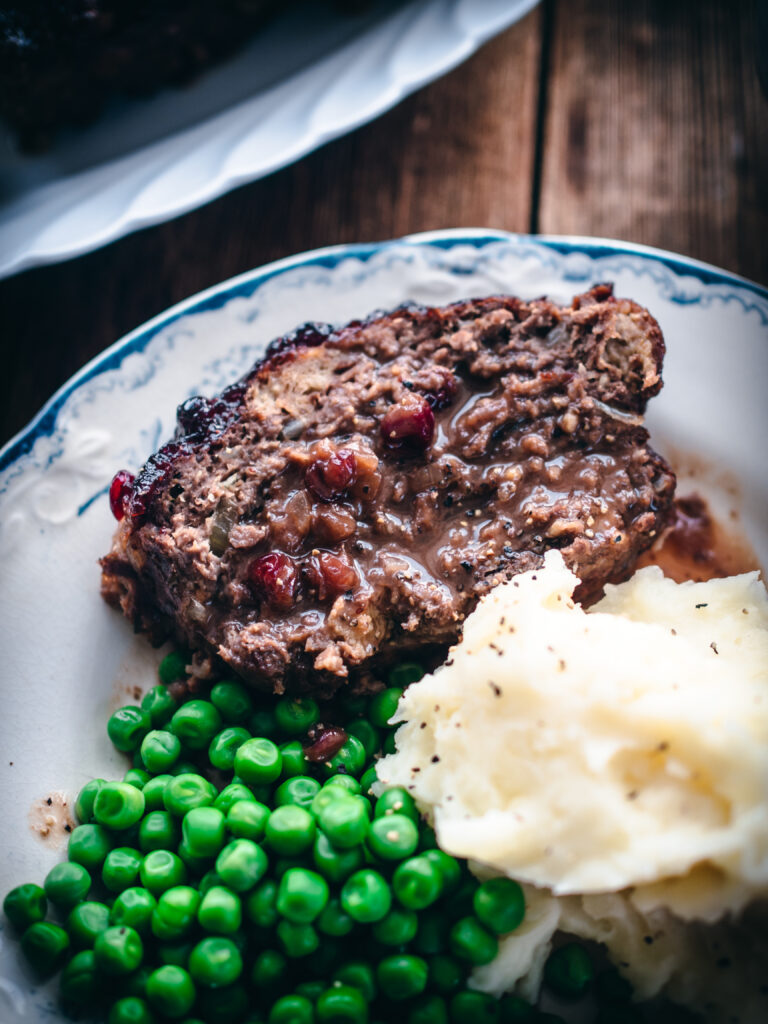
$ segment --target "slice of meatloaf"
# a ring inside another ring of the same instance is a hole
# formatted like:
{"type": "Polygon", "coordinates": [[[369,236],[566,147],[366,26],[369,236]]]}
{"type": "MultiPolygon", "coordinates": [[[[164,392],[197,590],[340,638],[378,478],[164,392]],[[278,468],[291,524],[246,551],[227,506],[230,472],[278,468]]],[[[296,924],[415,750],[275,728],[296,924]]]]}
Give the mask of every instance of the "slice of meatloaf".
{"type": "Polygon", "coordinates": [[[406,307],[337,329],[310,324],[271,344],[264,359],[215,399],[192,398],[179,408],[176,437],[152,456],[134,479],[123,471],[113,481],[110,500],[119,522],[112,550],[102,561],[104,597],[155,638],[170,634],[205,656],[215,656],[259,687],[309,689],[323,694],[414,648],[453,642],[480,595],[501,580],[539,565],[546,550],[556,546],[582,581],[582,598],[598,592],[606,581],[625,574],[663,526],[674,492],[674,475],[650,446],[641,418],[648,399],[660,390],[664,343],[658,324],[646,310],[599,285],[567,306],[495,296],[439,308],[406,307]]]}

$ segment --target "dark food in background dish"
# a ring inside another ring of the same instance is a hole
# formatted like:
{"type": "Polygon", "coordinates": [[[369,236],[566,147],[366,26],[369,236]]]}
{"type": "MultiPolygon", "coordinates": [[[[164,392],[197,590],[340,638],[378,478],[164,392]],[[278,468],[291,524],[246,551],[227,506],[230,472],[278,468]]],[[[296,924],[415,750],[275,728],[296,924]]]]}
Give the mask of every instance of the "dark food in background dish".
{"type": "Polygon", "coordinates": [[[183,83],[221,58],[235,51],[263,26],[265,19],[282,6],[275,0],[107,0],[28,0],[0,5],[0,116],[12,125],[24,150],[44,150],[59,127],[87,123],[97,116],[105,100],[112,96],[147,95],[166,85],[183,83]]]}
{"type": "Polygon", "coordinates": [[[410,648],[453,642],[479,597],[500,581],[540,565],[545,551],[557,547],[582,580],[581,598],[598,593],[606,581],[625,574],[664,527],[674,492],[674,475],[650,446],[641,418],[647,402],[660,388],[664,344],[658,324],[646,310],[600,285],[563,308],[549,301],[491,297],[438,308],[406,307],[340,328],[310,324],[274,342],[248,375],[213,399],[193,398],[179,408],[177,437],[151,457],[135,479],[118,475],[111,498],[119,524],[111,553],[102,560],[104,597],[157,639],[170,632],[195,650],[219,657],[256,686],[331,691],[346,679],[365,683],[365,673],[410,648]]]}

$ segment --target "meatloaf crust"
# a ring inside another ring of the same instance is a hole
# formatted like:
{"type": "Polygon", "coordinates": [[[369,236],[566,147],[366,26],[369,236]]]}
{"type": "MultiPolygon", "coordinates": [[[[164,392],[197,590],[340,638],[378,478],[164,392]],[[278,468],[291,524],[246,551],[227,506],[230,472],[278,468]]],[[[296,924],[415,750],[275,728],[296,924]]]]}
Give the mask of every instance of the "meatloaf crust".
{"type": "Polygon", "coordinates": [[[650,448],[642,417],[648,400],[660,390],[664,344],[660,328],[648,311],[601,284],[566,306],[499,295],[440,308],[405,307],[337,328],[311,323],[276,341],[247,375],[213,399],[193,398],[179,407],[176,437],[151,457],[135,478],[120,472],[110,488],[113,511],[120,520],[111,552],[102,560],[102,594],[156,641],[170,634],[214,663],[218,658],[259,688],[330,693],[342,682],[370,679],[378,666],[414,648],[452,643],[481,595],[500,581],[540,565],[545,551],[556,546],[582,581],[581,598],[599,593],[605,582],[625,575],[663,527],[673,498],[675,479],[667,463],[650,448]]]}

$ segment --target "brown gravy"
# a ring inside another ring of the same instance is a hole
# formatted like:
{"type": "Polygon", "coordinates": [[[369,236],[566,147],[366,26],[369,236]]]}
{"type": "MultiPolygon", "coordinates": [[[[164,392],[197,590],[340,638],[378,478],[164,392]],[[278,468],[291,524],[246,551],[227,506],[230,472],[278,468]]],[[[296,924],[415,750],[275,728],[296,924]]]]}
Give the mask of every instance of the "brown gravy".
{"type": "Polygon", "coordinates": [[[714,519],[704,499],[697,494],[675,498],[671,525],[656,545],[638,559],[637,566],[658,565],[666,576],[680,582],[692,580],[699,582],[761,569],[757,557],[744,537],[726,529],[714,519]]]}

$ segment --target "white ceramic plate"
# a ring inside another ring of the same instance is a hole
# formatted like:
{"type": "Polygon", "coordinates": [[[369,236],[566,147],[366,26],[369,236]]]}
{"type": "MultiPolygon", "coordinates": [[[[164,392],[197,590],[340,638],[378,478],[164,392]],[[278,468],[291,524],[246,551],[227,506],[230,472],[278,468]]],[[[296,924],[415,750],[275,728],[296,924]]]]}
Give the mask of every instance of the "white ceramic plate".
{"type": "Polygon", "coordinates": [[[92,127],[61,135],[53,149],[36,158],[16,154],[10,134],[0,126],[0,277],[37,265],[85,253],[137,229],[171,218],[205,203],[246,182],[265,176],[389,109],[408,94],[466,59],[486,40],[524,16],[539,0],[374,0],[359,16],[333,14],[333,5],[309,0],[291,5],[239,54],[209,71],[187,88],[166,90],[150,99],[112,105],[92,127]]]}
{"type": "MultiPolygon", "coordinates": [[[[668,341],[664,391],[652,403],[648,420],[655,446],[696,473],[695,485],[728,512],[733,508],[764,565],[768,564],[768,466],[763,454],[768,416],[764,393],[768,372],[768,291],[713,268],[662,252],[597,240],[531,238],[476,230],[435,233],[380,245],[338,247],[298,256],[236,278],[184,302],[126,337],[83,369],[0,454],[0,638],[3,654],[3,709],[0,718],[0,820],[3,825],[0,894],[22,881],[39,880],[62,854],[66,835],[56,823],[45,842],[30,827],[41,822],[40,801],[59,792],[70,802],[84,782],[95,776],[119,777],[126,768],[105,737],[108,713],[151,685],[160,654],[132,634],[126,622],[100,600],[97,558],[108,550],[113,525],[106,499],[106,487],[116,467],[136,468],[173,429],[176,404],[195,392],[213,392],[247,369],[272,338],[308,319],[343,322],[409,300],[435,304],[495,292],[566,299],[600,281],[614,281],[617,293],[646,304],[659,320],[668,341]]],[[[55,1016],[50,988],[34,986],[8,933],[0,931],[0,1022],[28,1024],[55,1016]]]]}

